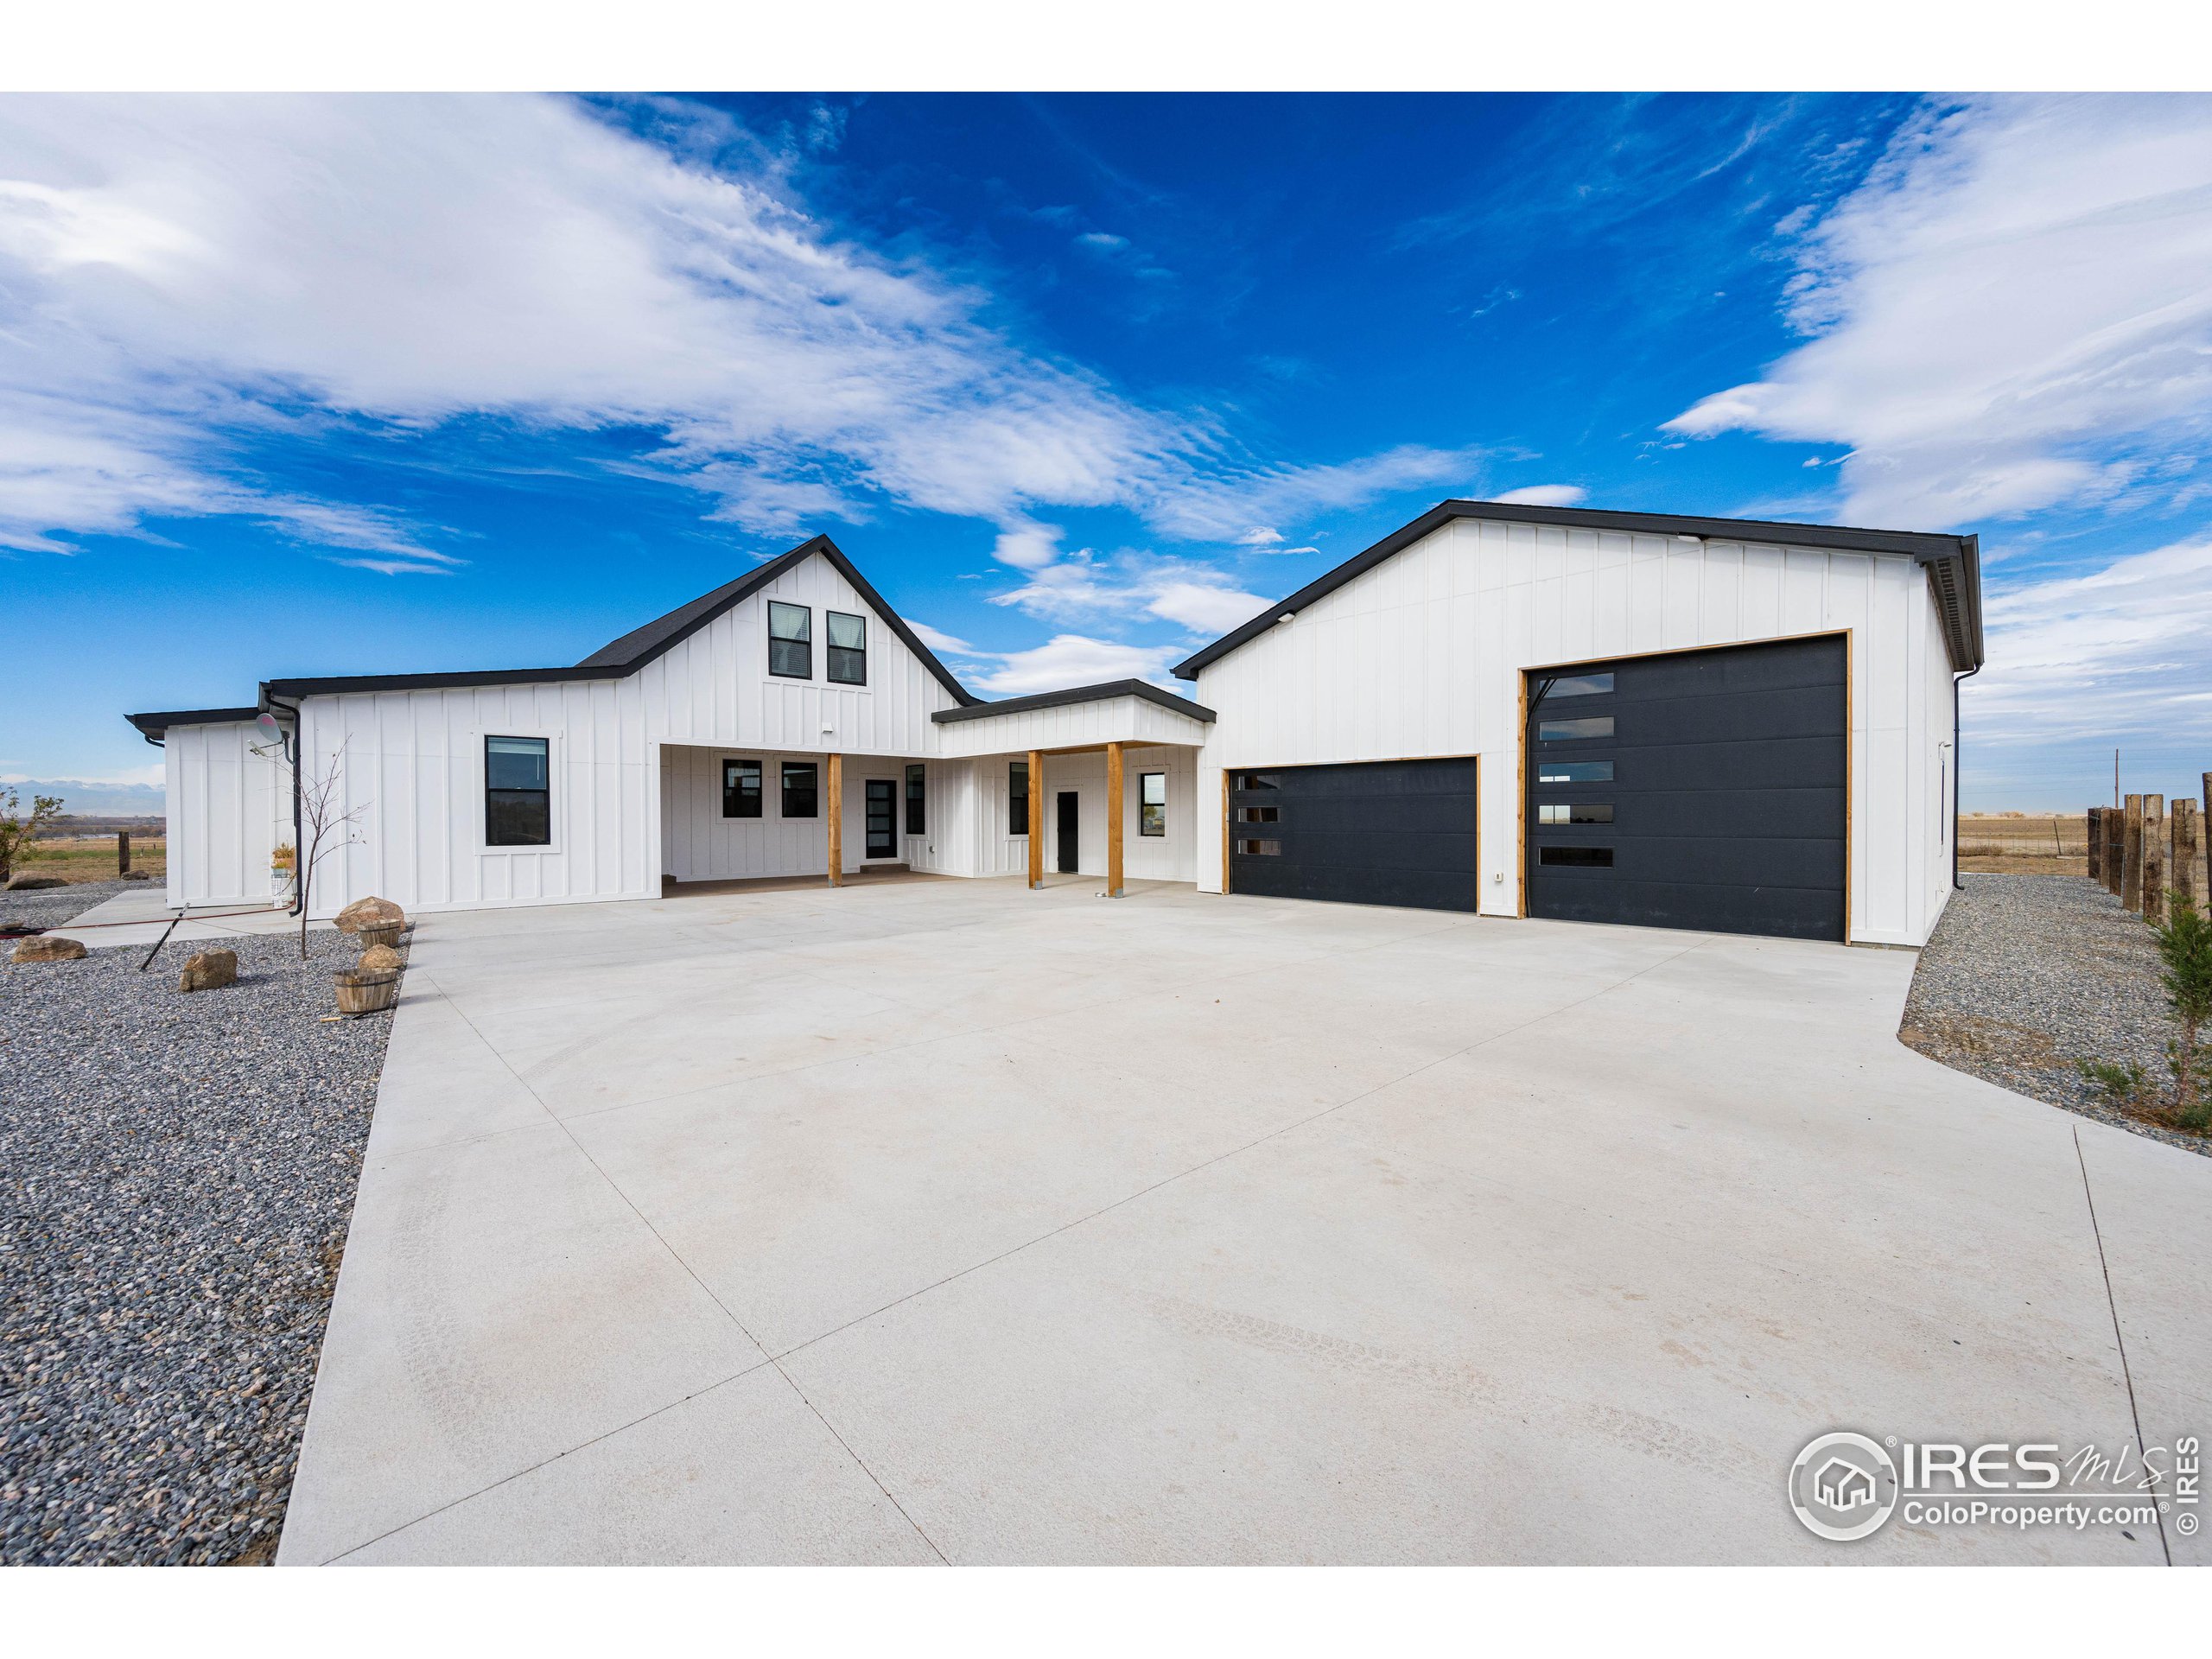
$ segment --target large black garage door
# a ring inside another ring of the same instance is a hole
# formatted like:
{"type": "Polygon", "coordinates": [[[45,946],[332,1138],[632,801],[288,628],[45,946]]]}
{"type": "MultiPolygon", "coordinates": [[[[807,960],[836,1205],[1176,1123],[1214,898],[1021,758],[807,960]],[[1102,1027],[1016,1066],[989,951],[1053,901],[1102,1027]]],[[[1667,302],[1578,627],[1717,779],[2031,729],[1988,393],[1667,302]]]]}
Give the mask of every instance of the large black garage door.
{"type": "Polygon", "coordinates": [[[1531,916],[1832,940],[1844,938],[1847,731],[1846,641],[1840,637],[1627,659],[1529,675],[1528,905],[1531,916]]]}
{"type": "Polygon", "coordinates": [[[1476,761],[1465,759],[1319,766],[1235,772],[1230,775],[1231,890],[1240,893],[1472,912],[1478,899],[1476,761]]]}

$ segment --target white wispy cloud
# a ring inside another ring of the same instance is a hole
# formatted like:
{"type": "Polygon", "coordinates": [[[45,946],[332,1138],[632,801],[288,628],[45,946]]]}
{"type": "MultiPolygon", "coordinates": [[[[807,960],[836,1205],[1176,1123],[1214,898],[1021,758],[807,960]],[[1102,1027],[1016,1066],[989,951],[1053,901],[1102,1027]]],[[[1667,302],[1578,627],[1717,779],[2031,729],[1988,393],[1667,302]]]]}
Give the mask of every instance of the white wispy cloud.
{"type": "Polygon", "coordinates": [[[1103,620],[1160,620],[1177,623],[1194,635],[1210,636],[1226,632],[1266,607],[1268,599],[1238,588],[1226,574],[1202,562],[1135,550],[1104,556],[1087,552],[1032,571],[1023,586],[992,596],[992,603],[1012,607],[1040,620],[1058,622],[1095,622],[1103,620]]]}
{"type": "Polygon", "coordinates": [[[2111,563],[2090,572],[2006,583],[1987,595],[1984,613],[1988,664],[1968,687],[1975,742],[2018,749],[2088,738],[2106,743],[2148,735],[2164,746],[2212,745],[2212,653],[2205,648],[2206,620],[2212,616],[2212,537],[2200,537],[2111,563]]]}
{"type": "Polygon", "coordinates": [[[919,620],[908,617],[902,619],[917,637],[932,651],[942,655],[969,655],[975,649],[966,641],[919,620]]]}
{"type": "Polygon", "coordinates": [[[1037,648],[994,656],[991,666],[975,674],[971,681],[976,689],[993,697],[1008,697],[1128,678],[1145,679],[1173,689],[1177,685],[1167,669],[1186,653],[1176,647],[1122,644],[1072,633],[1060,633],[1037,648]]]}
{"type": "Polygon", "coordinates": [[[1993,98],[1930,107],[1900,131],[1862,186],[1823,215],[1790,224],[1801,239],[1789,319],[1809,338],[1755,382],[1713,392],[1666,425],[1692,437],[1741,429],[1773,438],[1851,446],[1838,469],[1848,521],[1927,528],[2172,491],[2212,430],[2212,102],[2199,97],[1993,98]]]}
{"type": "MultiPolygon", "coordinates": [[[[633,105],[613,113],[562,97],[35,98],[0,105],[0,546],[51,552],[86,532],[124,532],[163,516],[245,512],[381,571],[442,570],[434,527],[411,527],[370,502],[307,502],[261,483],[244,458],[251,439],[318,419],[404,437],[462,416],[493,417],[535,432],[642,429],[658,441],[606,466],[701,491],[716,518],[779,535],[893,506],[969,517],[996,527],[1000,560],[1031,570],[1059,557],[1058,536],[1039,509],[1121,506],[1168,538],[1208,540],[1465,472],[1459,453],[1409,448],[1319,467],[1224,462],[1236,448],[1205,410],[1147,407],[1082,366],[1023,345],[994,323],[992,296],[921,254],[877,252],[842,234],[791,194],[789,168],[721,116],[685,106],[633,105]]],[[[824,111],[794,143],[834,145],[839,119],[824,111]]],[[[1104,232],[1084,233],[1095,251],[1126,251],[1104,232]]]]}
{"type": "Polygon", "coordinates": [[[1588,491],[1581,486],[1568,485],[1541,485],[1522,487],[1502,493],[1493,498],[1497,502],[1561,507],[1577,505],[1587,498],[1588,491]]]}

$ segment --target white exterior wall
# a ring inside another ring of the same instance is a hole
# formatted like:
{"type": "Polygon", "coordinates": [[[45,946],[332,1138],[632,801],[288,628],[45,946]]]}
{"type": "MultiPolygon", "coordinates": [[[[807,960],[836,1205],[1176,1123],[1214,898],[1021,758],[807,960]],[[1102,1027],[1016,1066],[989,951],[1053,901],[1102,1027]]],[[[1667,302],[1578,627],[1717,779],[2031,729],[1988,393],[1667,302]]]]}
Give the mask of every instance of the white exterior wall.
{"type": "Polygon", "coordinates": [[[1218,804],[1224,769],[1408,758],[1479,755],[1482,913],[1510,916],[1520,911],[1520,690],[1525,669],[1639,653],[1848,630],[1851,639],[1851,939],[1918,945],[1940,911],[1927,758],[1950,734],[1948,675],[1925,573],[1908,557],[1462,519],[1446,525],[1202,671],[1193,696],[1219,715],[1200,758],[1196,792],[1210,803],[1196,849],[1198,887],[1221,891],[1223,849],[1218,804]]]}
{"type": "Polygon", "coordinates": [[[167,904],[172,908],[269,900],[271,895],[270,855],[276,843],[291,839],[289,775],[280,758],[254,753],[259,736],[251,723],[172,727],[165,734],[167,904]]]}
{"type": "MultiPolygon", "coordinates": [[[[1190,882],[1196,879],[1194,798],[1198,753],[1189,747],[1130,747],[1124,752],[1124,879],[1190,882]],[[1166,835],[1148,838],[1140,835],[1140,775],[1147,772],[1165,772],[1167,779],[1166,835]]],[[[958,823],[960,840],[946,848],[963,861],[949,874],[994,876],[1027,875],[1028,868],[1028,836],[1009,833],[1010,764],[1027,759],[1026,753],[1008,753],[955,764],[971,767],[970,781],[961,792],[967,805],[958,823]]],[[[1057,794],[1070,789],[1078,795],[1078,874],[1103,877],[1107,870],[1107,763],[1103,752],[1043,755],[1046,874],[1057,874],[1057,794]]]]}
{"type": "Polygon", "coordinates": [[[938,727],[943,753],[950,756],[999,755],[1108,742],[1199,746],[1206,741],[1208,723],[1136,696],[1126,696],[950,722],[938,727]]]}
{"type": "MultiPolygon", "coordinates": [[[[695,746],[763,757],[844,753],[849,785],[846,840],[856,862],[864,846],[859,790],[871,756],[920,757],[937,753],[937,730],[928,715],[957,701],[824,558],[809,559],[625,679],[350,693],[306,698],[302,712],[311,770],[342,753],[341,809],[359,812],[356,842],[326,857],[316,874],[311,912],[319,917],[373,893],[413,911],[657,896],[671,838],[664,836],[662,765],[695,746]],[[548,849],[493,849],[483,844],[483,738],[495,734],[551,739],[555,837],[548,849]],[[772,598],[813,608],[813,679],[803,682],[766,674],[766,603],[772,598]],[[828,683],[825,609],[867,616],[869,624],[868,686],[828,683]]],[[[818,820],[808,872],[826,871],[818,820]]]]}

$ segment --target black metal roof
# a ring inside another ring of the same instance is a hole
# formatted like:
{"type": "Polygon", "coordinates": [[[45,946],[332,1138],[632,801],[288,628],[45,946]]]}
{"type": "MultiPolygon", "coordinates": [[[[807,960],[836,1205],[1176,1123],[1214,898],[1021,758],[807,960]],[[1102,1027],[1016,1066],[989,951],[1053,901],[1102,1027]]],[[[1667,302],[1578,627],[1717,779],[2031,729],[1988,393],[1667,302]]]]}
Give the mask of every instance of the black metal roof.
{"type": "Polygon", "coordinates": [[[953,696],[964,707],[978,702],[920,640],[827,536],[817,535],[747,574],[612,641],[574,666],[563,667],[276,679],[263,683],[263,692],[288,697],[388,690],[613,679],[627,677],[807,558],[817,554],[828,560],[953,696]]]}
{"type": "Polygon", "coordinates": [[[172,728],[191,725],[248,722],[254,721],[261,711],[257,706],[238,709],[222,709],[138,713],[126,715],[126,719],[145,736],[158,739],[172,728]]]}
{"type": "Polygon", "coordinates": [[[950,723],[1127,696],[1137,696],[1178,713],[1210,723],[1217,718],[1215,712],[1190,700],[1139,680],[1128,679],[987,702],[976,702],[962,709],[933,712],[933,722],[950,723]]]}
{"type": "Polygon", "coordinates": [[[1783,545],[1909,556],[1926,568],[1943,619],[1948,652],[1955,671],[1979,668],[1984,659],[1977,537],[1906,532],[1776,522],[1448,499],[1179,664],[1172,671],[1179,678],[1194,679],[1202,670],[1326,594],[1455,519],[1471,519],[1777,543],[1783,545]]]}

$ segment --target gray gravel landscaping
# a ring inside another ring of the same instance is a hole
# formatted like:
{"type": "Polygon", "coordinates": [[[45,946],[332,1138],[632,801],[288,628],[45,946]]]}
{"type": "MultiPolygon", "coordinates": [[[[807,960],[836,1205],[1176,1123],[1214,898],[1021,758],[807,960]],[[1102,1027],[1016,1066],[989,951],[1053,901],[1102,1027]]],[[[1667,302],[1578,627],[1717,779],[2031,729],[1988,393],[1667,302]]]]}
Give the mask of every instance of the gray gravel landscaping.
{"type": "MultiPolygon", "coordinates": [[[[34,928],[57,927],[118,893],[148,885],[118,880],[92,883],[77,883],[54,888],[10,892],[0,889],[0,927],[13,923],[34,928]]],[[[1,959],[12,949],[0,950],[1,959]]]]}
{"type": "MultiPolygon", "coordinates": [[[[321,931],[302,963],[297,938],[234,938],[240,977],[233,987],[185,995],[175,986],[188,950],[171,942],[147,973],[136,971],[145,946],[94,950],[81,962],[12,965],[0,947],[0,1563],[215,1563],[267,1560],[282,1521],[390,1026],[389,1014],[330,1024],[332,970],[354,961],[353,940],[321,931]]],[[[121,886],[72,888],[77,912],[121,886]]],[[[0,920],[18,903],[55,894],[5,894],[0,920]]]]}
{"type": "Polygon", "coordinates": [[[2149,926],[2087,877],[1967,874],[1919,960],[1899,1035],[1909,1046],[1947,1065],[2071,1112],[2210,1155],[2212,1140],[2144,1122],[2105,1103],[2081,1077],[2076,1058],[2139,1063],[2161,1085],[2169,1080],[2166,1046],[2175,1030],[2158,981],[2158,960],[2149,926]]]}

